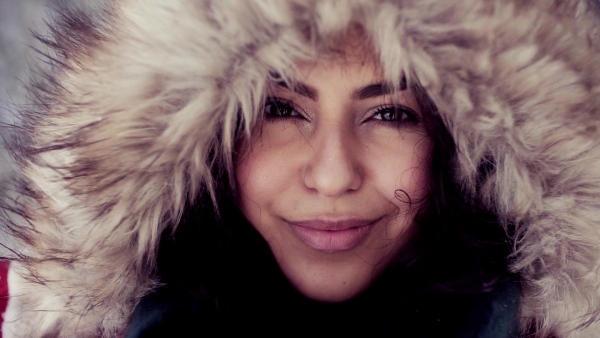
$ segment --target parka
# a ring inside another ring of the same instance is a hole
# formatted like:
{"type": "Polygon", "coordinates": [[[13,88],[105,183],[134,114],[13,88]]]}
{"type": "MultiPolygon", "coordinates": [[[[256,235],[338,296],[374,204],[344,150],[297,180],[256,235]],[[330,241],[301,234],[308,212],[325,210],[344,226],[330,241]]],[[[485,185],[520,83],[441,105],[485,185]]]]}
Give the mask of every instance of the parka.
{"type": "Polygon", "coordinates": [[[387,79],[417,81],[434,103],[457,146],[456,179],[464,190],[465,199],[477,199],[512,227],[510,271],[521,276],[518,315],[521,329],[534,327],[535,337],[600,337],[600,6],[595,0],[417,0],[320,0],[253,1],[113,0],[93,15],[65,10],[52,25],[53,36],[45,38],[51,70],[33,79],[29,104],[20,111],[21,119],[11,151],[20,169],[12,188],[3,192],[1,230],[14,253],[9,273],[10,297],[2,331],[5,337],[111,337],[123,335],[139,300],[161,285],[154,271],[160,237],[176,228],[190,201],[199,196],[213,196],[220,177],[215,167],[231,168],[237,133],[249,133],[259,117],[267,84],[274,74],[285,80],[293,79],[295,62],[316,59],[325,44],[355,25],[363,28],[374,48],[387,79]],[[492,167],[484,176],[479,168],[484,164],[492,167]]]}

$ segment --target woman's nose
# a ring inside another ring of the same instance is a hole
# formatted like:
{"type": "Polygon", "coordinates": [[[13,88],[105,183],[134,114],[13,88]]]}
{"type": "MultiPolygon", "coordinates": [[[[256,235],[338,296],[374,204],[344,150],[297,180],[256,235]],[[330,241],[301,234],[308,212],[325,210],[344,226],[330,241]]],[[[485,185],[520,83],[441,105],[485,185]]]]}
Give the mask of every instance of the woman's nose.
{"type": "Polygon", "coordinates": [[[358,155],[352,141],[352,136],[347,132],[336,130],[328,130],[322,132],[310,141],[312,152],[304,168],[304,182],[305,186],[316,191],[320,194],[329,197],[336,197],[348,192],[354,191],[359,189],[362,183],[362,179],[358,160],[358,155]]]}

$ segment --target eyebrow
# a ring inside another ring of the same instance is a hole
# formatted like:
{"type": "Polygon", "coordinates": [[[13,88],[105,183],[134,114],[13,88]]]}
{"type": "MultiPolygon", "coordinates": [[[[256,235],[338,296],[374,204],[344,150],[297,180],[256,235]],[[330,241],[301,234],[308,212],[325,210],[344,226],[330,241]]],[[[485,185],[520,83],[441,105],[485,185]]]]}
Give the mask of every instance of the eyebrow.
{"type": "MultiPolygon", "coordinates": [[[[393,93],[395,89],[384,83],[374,83],[358,89],[353,92],[351,96],[352,100],[363,100],[393,93]]],[[[309,98],[314,101],[318,101],[318,91],[314,88],[301,82],[296,82],[291,89],[284,81],[277,81],[276,85],[287,89],[309,98]]],[[[407,89],[406,80],[402,78],[399,88],[401,91],[407,89]]]]}
{"type": "Polygon", "coordinates": [[[393,89],[386,85],[382,83],[377,83],[375,84],[371,84],[357,90],[353,92],[352,96],[351,96],[353,100],[363,100],[384,95],[392,93],[393,89]]]}
{"type": "MultiPolygon", "coordinates": [[[[384,83],[374,83],[376,84],[371,84],[357,90],[353,92],[352,97],[353,100],[362,100],[380,96],[394,93],[394,88],[384,83]]],[[[406,79],[403,77],[400,82],[399,86],[399,90],[402,91],[407,89],[406,79]]]]}
{"type": "Polygon", "coordinates": [[[300,82],[295,83],[293,87],[291,88],[283,81],[277,81],[276,85],[287,89],[309,98],[314,101],[317,101],[318,98],[318,94],[317,90],[310,86],[300,82]]]}

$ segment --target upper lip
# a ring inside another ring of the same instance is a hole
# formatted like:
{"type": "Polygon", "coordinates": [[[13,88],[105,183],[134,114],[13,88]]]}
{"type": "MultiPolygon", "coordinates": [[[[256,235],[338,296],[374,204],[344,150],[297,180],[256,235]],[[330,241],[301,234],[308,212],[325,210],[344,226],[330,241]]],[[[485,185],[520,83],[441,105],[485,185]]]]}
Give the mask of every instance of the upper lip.
{"type": "Polygon", "coordinates": [[[365,226],[372,224],[376,222],[382,218],[362,219],[358,218],[338,219],[323,219],[315,218],[317,219],[295,220],[288,220],[288,223],[297,226],[314,229],[314,230],[329,231],[340,231],[347,230],[353,228],[365,226]]]}

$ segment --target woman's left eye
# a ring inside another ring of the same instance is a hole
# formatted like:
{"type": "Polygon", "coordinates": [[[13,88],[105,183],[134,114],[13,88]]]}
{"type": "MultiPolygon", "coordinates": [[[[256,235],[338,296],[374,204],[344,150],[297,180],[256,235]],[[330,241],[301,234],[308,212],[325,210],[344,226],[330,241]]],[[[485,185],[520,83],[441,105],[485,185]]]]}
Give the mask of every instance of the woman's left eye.
{"type": "Polygon", "coordinates": [[[402,124],[414,124],[419,121],[418,116],[413,110],[407,107],[401,106],[384,106],[379,108],[373,113],[369,119],[382,122],[388,122],[402,124]]]}
{"type": "Polygon", "coordinates": [[[296,109],[293,104],[293,103],[285,101],[281,99],[268,99],[264,106],[263,110],[266,118],[276,118],[297,117],[301,117],[301,115],[296,109]]]}

